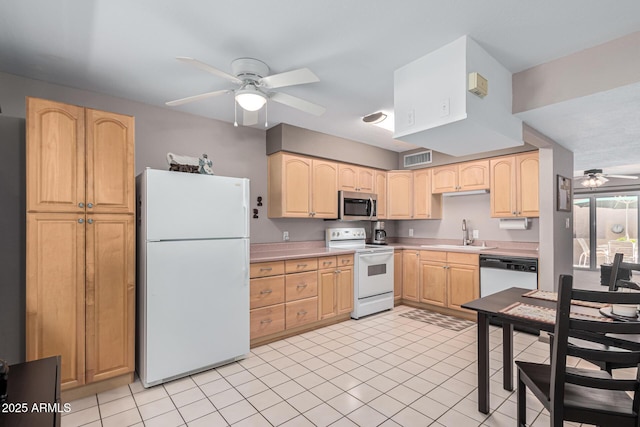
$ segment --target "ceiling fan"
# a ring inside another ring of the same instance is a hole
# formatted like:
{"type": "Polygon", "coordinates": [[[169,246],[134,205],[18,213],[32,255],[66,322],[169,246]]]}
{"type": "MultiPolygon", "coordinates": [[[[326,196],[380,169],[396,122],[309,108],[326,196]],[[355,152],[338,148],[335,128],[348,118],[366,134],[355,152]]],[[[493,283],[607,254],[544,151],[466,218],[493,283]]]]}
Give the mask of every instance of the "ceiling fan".
{"type": "MultiPolygon", "coordinates": [[[[317,116],[322,115],[326,109],[321,106],[297,97],[280,92],[271,91],[273,89],[302,84],[318,82],[319,78],[308,68],[302,68],[277,74],[270,75],[270,69],[264,62],[251,58],[240,58],[232,61],[231,66],[232,75],[191,57],[178,57],[176,59],[229,81],[237,86],[236,88],[218,90],[167,102],[167,106],[177,106],[196,101],[229,93],[234,93],[235,101],[243,109],[243,125],[250,126],[258,123],[258,111],[270,100],[280,103],[317,116]]],[[[237,127],[237,118],[233,123],[237,127]]],[[[234,116],[237,114],[234,106],[234,116]]]]}
{"type": "Polygon", "coordinates": [[[591,169],[583,171],[585,175],[573,177],[576,179],[581,179],[580,184],[586,187],[593,188],[599,187],[610,180],[607,178],[635,179],[638,179],[638,176],[630,175],[625,175],[605,174],[602,169],[591,169]]]}

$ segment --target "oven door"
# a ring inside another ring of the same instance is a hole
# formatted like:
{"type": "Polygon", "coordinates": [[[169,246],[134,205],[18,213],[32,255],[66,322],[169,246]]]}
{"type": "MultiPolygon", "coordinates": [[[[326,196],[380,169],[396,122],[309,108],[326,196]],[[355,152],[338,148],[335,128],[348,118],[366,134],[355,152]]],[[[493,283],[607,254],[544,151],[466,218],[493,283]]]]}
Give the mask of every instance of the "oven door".
{"type": "Polygon", "coordinates": [[[355,290],[358,299],[360,299],[389,292],[393,292],[394,286],[394,258],[393,250],[381,252],[382,251],[361,252],[357,253],[356,279],[355,290]]]}
{"type": "Polygon", "coordinates": [[[377,195],[375,194],[339,191],[339,218],[342,220],[364,220],[373,221],[377,220],[376,211],[377,195]]]}

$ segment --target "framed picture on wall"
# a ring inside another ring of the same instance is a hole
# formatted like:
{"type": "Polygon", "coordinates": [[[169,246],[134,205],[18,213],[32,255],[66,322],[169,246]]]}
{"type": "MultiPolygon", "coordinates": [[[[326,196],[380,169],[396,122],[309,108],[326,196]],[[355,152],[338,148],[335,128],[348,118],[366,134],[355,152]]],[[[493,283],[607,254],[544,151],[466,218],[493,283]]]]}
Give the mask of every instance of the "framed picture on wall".
{"type": "Polygon", "coordinates": [[[572,208],[572,179],[564,177],[560,175],[557,175],[557,211],[571,212],[572,208]]]}

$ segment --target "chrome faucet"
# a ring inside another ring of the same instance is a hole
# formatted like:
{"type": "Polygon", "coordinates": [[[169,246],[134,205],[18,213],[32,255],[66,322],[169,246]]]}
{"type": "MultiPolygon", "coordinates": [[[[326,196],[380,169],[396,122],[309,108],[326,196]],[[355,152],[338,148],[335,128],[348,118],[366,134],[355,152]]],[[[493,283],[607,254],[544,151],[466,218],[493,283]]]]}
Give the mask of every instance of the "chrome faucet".
{"type": "Polygon", "coordinates": [[[463,240],[463,246],[470,245],[474,242],[474,240],[469,238],[469,235],[467,227],[466,218],[462,220],[463,240]]]}

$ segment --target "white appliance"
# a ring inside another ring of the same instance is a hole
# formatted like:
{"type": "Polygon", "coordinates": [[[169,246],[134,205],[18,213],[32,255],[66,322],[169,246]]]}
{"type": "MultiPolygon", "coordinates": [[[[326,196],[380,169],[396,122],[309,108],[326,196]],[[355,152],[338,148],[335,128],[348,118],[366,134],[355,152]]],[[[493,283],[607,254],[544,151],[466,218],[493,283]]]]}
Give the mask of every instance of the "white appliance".
{"type": "Polygon", "coordinates": [[[329,228],[325,234],[326,246],[330,248],[355,249],[354,266],[354,307],[351,317],[355,319],[381,311],[393,309],[394,305],[394,248],[387,246],[365,245],[366,234],[364,228],[329,228]]]}
{"type": "Polygon", "coordinates": [[[249,352],[249,180],[245,179],[147,169],[137,177],[138,227],[137,370],[143,386],[148,387],[239,359],[249,352]]]}
{"type": "Polygon", "coordinates": [[[480,255],[480,296],[484,297],[512,287],[519,287],[527,289],[537,289],[538,285],[538,266],[537,259],[532,258],[501,256],[485,255],[480,255]]]}

